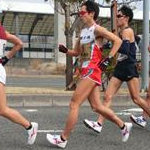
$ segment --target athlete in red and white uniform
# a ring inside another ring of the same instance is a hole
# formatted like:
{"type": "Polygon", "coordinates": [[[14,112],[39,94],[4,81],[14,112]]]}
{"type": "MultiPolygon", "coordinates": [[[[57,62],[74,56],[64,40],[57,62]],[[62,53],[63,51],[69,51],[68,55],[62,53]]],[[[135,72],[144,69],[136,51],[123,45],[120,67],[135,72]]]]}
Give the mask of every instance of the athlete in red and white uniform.
{"type": "Polygon", "coordinates": [[[5,30],[0,23],[0,115],[4,117],[17,124],[19,124],[25,128],[28,134],[28,138],[27,143],[31,145],[32,144],[34,143],[36,138],[38,126],[38,124],[34,122],[31,122],[31,123],[25,118],[17,111],[7,106],[7,103],[5,91],[6,75],[5,69],[4,66],[9,60],[10,59],[14,56],[16,52],[20,50],[22,46],[22,42],[20,39],[6,31],[5,30]],[[13,45],[12,49],[5,55],[4,51],[5,49],[6,41],[8,41],[12,43],[13,45]]]}
{"type": "Polygon", "coordinates": [[[118,125],[121,129],[122,137],[123,142],[127,141],[132,125],[131,123],[125,124],[121,119],[116,116],[112,110],[103,106],[100,101],[100,93],[99,86],[101,83],[101,70],[105,69],[109,65],[111,58],[115,55],[119,48],[121,44],[121,39],[116,36],[104,28],[100,26],[96,25],[95,21],[96,21],[99,14],[99,8],[98,4],[92,1],[87,1],[83,3],[83,4],[79,13],[81,20],[86,24],[86,28],[82,30],[80,36],[77,41],[73,50],[70,50],[63,45],[59,45],[59,51],[71,56],[80,56],[81,68],[82,77],[80,82],[79,82],[71,99],[70,105],[70,109],[65,128],[61,135],[55,135],[47,134],[47,140],[52,144],[62,148],[65,148],[70,134],[74,127],[78,119],[79,109],[81,105],[84,101],[88,99],[93,110],[94,111],[105,116],[108,119],[112,121],[118,125]],[[101,57],[102,52],[101,48],[103,44],[103,39],[106,38],[114,44],[112,48],[108,57],[102,60],[101,61],[101,57]],[[127,129],[127,125],[131,127],[127,129]]]}
{"type": "Polygon", "coordinates": [[[99,45],[95,44],[95,34],[94,36],[95,27],[99,25],[94,24],[94,25],[88,28],[83,29],[81,32],[80,39],[80,43],[83,50],[82,51],[80,56],[81,68],[81,77],[84,78],[88,78],[92,80],[98,84],[99,85],[101,85],[101,71],[98,65],[98,64],[102,58],[102,49],[99,45]]]}

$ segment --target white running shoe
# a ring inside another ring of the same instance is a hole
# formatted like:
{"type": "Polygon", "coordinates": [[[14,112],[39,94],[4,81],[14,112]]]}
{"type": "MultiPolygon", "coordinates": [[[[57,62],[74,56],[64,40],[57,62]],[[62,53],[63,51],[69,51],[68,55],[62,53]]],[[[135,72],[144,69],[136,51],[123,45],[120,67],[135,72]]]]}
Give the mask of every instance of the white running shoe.
{"type": "Polygon", "coordinates": [[[90,129],[91,129],[96,132],[99,133],[100,133],[102,129],[102,125],[101,127],[97,122],[91,121],[87,119],[83,119],[85,120],[83,121],[84,125],[90,129]]]}
{"type": "Polygon", "coordinates": [[[126,142],[128,140],[130,132],[132,128],[132,123],[125,123],[125,126],[123,130],[121,130],[122,138],[122,142],[126,142]]]}
{"type": "Polygon", "coordinates": [[[28,134],[28,139],[27,143],[30,145],[34,144],[34,143],[36,139],[38,127],[38,123],[32,122],[31,121],[32,128],[29,130],[27,130],[28,134]]]}
{"type": "Polygon", "coordinates": [[[61,139],[60,135],[55,135],[47,134],[46,139],[47,137],[47,139],[51,144],[61,148],[65,148],[67,144],[67,140],[63,141],[61,139]]]}
{"type": "Polygon", "coordinates": [[[134,123],[144,128],[145,127],[147,122],[146,121],[143,116],[135,117],[137,116],[131,115],[130,118],[134,123]]]}

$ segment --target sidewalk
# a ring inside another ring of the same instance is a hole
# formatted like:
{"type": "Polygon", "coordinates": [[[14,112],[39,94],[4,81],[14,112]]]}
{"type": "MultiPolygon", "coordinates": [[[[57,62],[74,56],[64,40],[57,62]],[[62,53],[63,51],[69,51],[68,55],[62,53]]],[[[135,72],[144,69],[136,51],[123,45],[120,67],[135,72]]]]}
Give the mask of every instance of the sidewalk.
{"type": "MultiPolygon", "coordinates": [[[[46,106],[50,107],[57,106],[69,106],[69,103],[71,98],[73,94],[73,91],[65,91],[63,87],[56,88],[52,87],[53,86],[47,88],[39,87],[16,87],[6,86],[6,90],[7,98],[9,106],[16,107],[35,107],[46,106]]],[[[114,98],[112,106],[133,106],[134,104],[131,99],[127,88],[121,88],[118,92],[116,96],[114,98]]],[[[89,106],[89,104],[87,100],[83,105],[84,106],[89,106]]],[[[145,93],[141,93],[141,97],[145,97],[146,94],[145,93]]],[[[103,92],[101,92],[101,101],[103,98],[103,92]]],[[[57,78],[56,79],[57,81],[57,78]]]]}

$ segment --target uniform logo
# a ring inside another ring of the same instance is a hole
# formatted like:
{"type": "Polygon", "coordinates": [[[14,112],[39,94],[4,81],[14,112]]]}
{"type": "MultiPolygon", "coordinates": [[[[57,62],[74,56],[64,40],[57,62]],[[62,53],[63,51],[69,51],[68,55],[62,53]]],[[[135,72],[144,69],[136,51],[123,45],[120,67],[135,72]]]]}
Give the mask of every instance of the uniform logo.
{"type": "Polygon", "coordinates": [[[85,77],[86,77],[92,74],[93,73],[93,69],[89,69],[87,73],[84,75],[82,76],[85,77]]]}

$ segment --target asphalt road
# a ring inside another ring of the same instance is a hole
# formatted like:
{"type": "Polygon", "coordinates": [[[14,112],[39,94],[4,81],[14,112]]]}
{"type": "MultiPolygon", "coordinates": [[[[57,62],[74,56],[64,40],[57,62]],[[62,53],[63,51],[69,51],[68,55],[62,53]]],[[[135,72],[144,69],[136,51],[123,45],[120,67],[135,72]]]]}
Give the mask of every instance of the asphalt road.
{"type": "MultiPolygon", "coordinates": [[[[82,107],[80,113],[78,122],[74,131],[71,135],[69,139],[68,146],[67,144],[66,150],[146,150],[150,149],[150,144],[149,140],[150,134],[150,121],[145,129],[141,128],[134,124],[128,143],[121,143],[121,138],[120,129],[114,124],[108,121],[105,122],[103,129],[101,134],[94,133],[85,127],[82,122],[84,118],[95,119],[97,118],[97,115],[91,111],[90,107],[82,107]]],[[[7,120],[3,118],[0,119],[0,150],[54,150],[59,149],[49,144],[46,139],[46,133],[49,132],[54,133],[59,132],[64,128],[66,117],[68,113],[68,107],[44,107],[24,108],[20,107],[22,108],[17,108],[22,114],[28,118],[33,121],[37,121],[39,124],[39,131],[35,145],[31,146],[26,145],[26,133],[24,129],[18,125],[16,125],[7,120]]],[[[129,121],[129,115],[130,113],[129,108],[121,107],[114,107],[115,112],[125,121],[129,121]]],[[[139,114],[139,109],[132,112],[135,114],[139,114]]]]}

